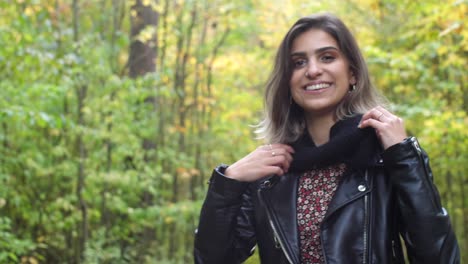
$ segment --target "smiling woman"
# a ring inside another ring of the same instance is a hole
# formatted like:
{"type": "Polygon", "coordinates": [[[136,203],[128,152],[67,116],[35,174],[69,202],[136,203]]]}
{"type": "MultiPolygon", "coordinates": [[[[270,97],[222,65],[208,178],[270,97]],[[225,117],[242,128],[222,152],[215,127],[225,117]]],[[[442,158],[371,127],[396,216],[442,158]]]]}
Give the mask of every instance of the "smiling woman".
{"type": "MultiPolygon", "coordinates": [[[[292,61],[294,66],[292,76],[290,82],[291,95],[295,102],[300,108],[304,109],[306,124],[313,125],[314,121],[318,118],[322,120],[327,119],[329,124],[335,123],[335,110],[339,104],[345,100],[352,86],[356,84],[356,80],[352,71],[349,66],[348,59],[341,52],[335,39],[325,32],[318,29],[311,29],[298,36],[293,42],[291,53],[292,61]]],[[[321,139],[316,138],[315,143],[322,144],[328,141],[328,133],[325,133],[321,139]]],[[[309,128],[309,133],[314,132],[309,128]]]]}
{"type": "Polygon", "coordinates": [[[201,212],[199,225],[195,240],[195,263],[240,263],[249,257],[257,243],[262,263],[404,263],[400,234],[404,240],[409,259],[414,263],[460,263],[458,245],[446,210],[442,207],[437,189],[433,183],[427,155],[414,137],[407,137],[403,120],[386,109],[382,102],[386,102],[371,84],[366,64],[354,38],[341,20],[331,14],[317,14],[299,19],[288,32],[280,45],[273,70],[266,88],[265,118],[260,124],[258,132],[269,142],[229,166],[221,165],[213,171],[207,196],[201,212]]]}

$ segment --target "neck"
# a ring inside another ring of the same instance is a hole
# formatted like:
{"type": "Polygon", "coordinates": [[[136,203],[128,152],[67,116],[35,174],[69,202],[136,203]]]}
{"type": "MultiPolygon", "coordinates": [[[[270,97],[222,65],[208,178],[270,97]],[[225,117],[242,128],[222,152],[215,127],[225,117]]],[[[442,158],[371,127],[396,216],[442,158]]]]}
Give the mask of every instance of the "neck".
{"type": "Polygon", "coordinates": [[[308,115],[306,118],[307,130],[313,141],[317,146],[322,145],[328,142],[330,138],[330,129],[336,122],[334,115],[323,115],[317,116],[308,115]]]}

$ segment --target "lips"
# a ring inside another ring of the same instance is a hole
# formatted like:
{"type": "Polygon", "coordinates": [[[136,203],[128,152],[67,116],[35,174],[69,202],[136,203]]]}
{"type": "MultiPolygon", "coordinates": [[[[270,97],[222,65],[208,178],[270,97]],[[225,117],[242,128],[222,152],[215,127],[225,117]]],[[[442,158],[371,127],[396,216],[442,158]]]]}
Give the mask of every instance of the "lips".
{"type": "Polygon", "coordinates": [[[321,89],[324,89],[329,87],[332,85],[329,83],[317,83],[315,84],[309,84],[305,86],[305,90],[308,91],[313,91],[321,89]]]}

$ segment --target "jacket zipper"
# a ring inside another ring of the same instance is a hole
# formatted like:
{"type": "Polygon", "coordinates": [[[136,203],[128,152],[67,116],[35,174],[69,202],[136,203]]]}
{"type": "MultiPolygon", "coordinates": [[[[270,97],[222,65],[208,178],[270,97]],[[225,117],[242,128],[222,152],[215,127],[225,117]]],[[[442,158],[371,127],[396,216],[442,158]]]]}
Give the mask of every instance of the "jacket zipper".
{"type": "MultiPolygon", "coordinates": [[[[436,193],[435,192],[434,188],[429,178],[429,173],[426,165],[422,156],[422,151],[416,138],[412,137],[410,139],[413,146],[416,150],[419,158],[421,162],[425,172],[425,179],[426,187],[428,187],[432,192],[432,194],[436,193]]],[[[435,207],[436,210],[439,210],[442,206],[433,199],[433,195],[431,195],[430,194],[431,200],[431,201],[435,207]]]]}
{"type": "Polygon", "coordinates": [[[278,232],[276,227],[272,218],[272,213],[271,215],[270,209],[268,205],[263,197],[261,192],[263,188],[268,188],[267,186],[272,183],[266,180],[265,184],[262,184],[260,189],[259,187],[258,191],[258,195],[261,199],[263,203],[266,207],[267,216],[271,227],[272,228],[275,242],[275,246],[277,247],[279,242],[279,247],[280,247],[289,263],[292,264],[294,263],[291,257],[287,251],[284,245],[284,243],[281,239],[278,232]]]}
{"type": "Polygon", "coordinates": [[[321,245],[322,253],[322,254],[324,258],[324,264],[327,264],[328,263],[327,259],[323,245],[324,245],[323,241],[323,237],[320,233],[320,240],[322,247],[321,245]]]}
{"type": "MultiPolygon", "coordinates": [[[[368,225],[368,195],[367,193],[364,197],[364,221],[363,240],[364,244],[363,253],[363,264],[366,264],[367,262],[367,255],[368,237],[367,239],[368,231],[367,233],[368,225]]],[[[367,183],[368,181],[368,171],[366,170],[365,175],[365,179],[367,183]]]]}

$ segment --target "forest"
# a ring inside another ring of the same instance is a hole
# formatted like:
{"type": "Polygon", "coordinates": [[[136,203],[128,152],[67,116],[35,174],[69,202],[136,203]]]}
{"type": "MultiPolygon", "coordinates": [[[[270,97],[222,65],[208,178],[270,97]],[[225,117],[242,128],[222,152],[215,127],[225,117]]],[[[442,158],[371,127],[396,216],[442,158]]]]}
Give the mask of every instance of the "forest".
{"type": "MultiPolygon", "coordinates": [[[[343,19],[356,37],[368,63],[374,84],[392,103],[392,111],[404,118],[408,134],[417,136],[422,146],[430,156],[432,169],[444,205],[451,216],[462,254],[462,263],[468,263],[468,90],[467,59],[468,55],[467,0],[318,0],[314,1],[276,0],[1,0],[0,8],[0,263],[159,263],[163,264],[192,263],[194,233],[212,169],[219,163],[230,164],[265,142],[256,139],[253,127],[262,119],[264,86],[280,41],[290,26],[300,17],[318,12],[331,12],[343,19]]],[[[247,263],[259,263],[255,255],[247,263]]]]}

